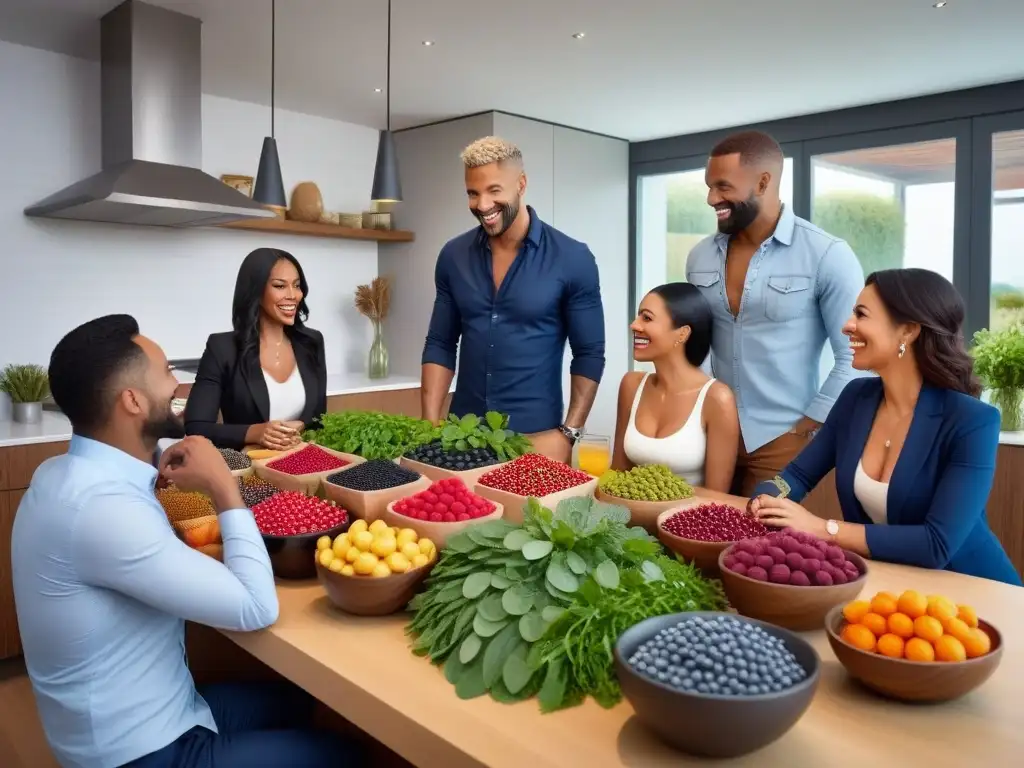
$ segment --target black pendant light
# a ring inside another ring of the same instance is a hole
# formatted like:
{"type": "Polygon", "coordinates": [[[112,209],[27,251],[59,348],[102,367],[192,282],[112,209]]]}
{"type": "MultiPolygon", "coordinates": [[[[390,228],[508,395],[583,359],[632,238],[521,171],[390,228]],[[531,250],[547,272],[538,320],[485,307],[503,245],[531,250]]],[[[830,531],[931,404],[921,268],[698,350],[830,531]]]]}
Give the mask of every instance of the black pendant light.
{"type": "Polygon", "coordinates": [[[390,121],[391,21],[391,0],[388,0],[386,87],[386,103],[387,107],[386,130],[380,132],[376,162],[371,196],[371,200],[376,203],[386,203],[399,202],[403,199],[394,137],[390,129],[390,121]]]}
{"type": "Polygon", "coordinates": [[[274,134],[276,55],[276,0],[271,0],[272,10],[272,27],[271,42],[272,46],[271,69],[271,135],[264,139],[253,191],[253,199],[263,205],[283,210],[287,207],[276,141],[274,134]]]}

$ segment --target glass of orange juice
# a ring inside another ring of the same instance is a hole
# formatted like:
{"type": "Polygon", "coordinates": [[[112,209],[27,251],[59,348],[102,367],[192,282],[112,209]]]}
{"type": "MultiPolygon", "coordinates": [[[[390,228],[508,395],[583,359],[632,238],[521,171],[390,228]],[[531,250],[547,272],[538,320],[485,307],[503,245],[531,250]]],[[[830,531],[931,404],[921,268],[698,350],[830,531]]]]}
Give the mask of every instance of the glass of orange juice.
{"type": "Polygon", "coordinates": [[[595,477],[599,477],[609,469],[611,457],[610,452],[610,440],[607,436],[595,435],[585,435],[577,445],[577,465],[579,469],[595,477]]]}

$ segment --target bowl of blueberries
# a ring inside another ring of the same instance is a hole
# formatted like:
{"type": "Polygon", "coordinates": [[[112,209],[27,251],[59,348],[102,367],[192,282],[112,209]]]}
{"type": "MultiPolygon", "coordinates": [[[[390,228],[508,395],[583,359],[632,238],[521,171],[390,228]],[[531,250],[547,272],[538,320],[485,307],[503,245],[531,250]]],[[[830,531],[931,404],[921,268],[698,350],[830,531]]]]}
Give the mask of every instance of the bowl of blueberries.
{"type": "Polygon", "coordinates": [[[797,634],[765,622],[721,612],[693,612],[654,617],[641,622],[622,633],[614,652],[616,671],[624,695],[633,707],[640,722],[670,745],[688,754],[718,758],[735,757],[752,752],[777,740],[793,726],[809,706],[819,682],[821,661],[813,646],[797,634]]]}

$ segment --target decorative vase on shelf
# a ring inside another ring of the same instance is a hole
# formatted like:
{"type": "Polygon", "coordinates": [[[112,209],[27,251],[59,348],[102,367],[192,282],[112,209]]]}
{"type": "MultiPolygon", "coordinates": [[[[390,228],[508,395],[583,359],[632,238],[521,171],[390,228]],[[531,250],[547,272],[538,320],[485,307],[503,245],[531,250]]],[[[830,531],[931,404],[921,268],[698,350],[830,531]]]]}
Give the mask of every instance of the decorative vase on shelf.
{"type": "Polygon", "coordinates": [[[387,378],[389,371],[389,359],[388,352],[383,335],[383,323],[379,320],[373,320],[374,337],[369,351],[368,362],[368,378],[373,379],[387,378]]]}
{"type": "Polygon", "coordinates": [[[1020,431],[1024,425],[1024,414],[1022,414],[1022,405],[1024,405],[1024,389],[1016,387],[993,389],[990,396],[992,405],[999,409],[1001,417],[1001,431],[1020,431]]]}

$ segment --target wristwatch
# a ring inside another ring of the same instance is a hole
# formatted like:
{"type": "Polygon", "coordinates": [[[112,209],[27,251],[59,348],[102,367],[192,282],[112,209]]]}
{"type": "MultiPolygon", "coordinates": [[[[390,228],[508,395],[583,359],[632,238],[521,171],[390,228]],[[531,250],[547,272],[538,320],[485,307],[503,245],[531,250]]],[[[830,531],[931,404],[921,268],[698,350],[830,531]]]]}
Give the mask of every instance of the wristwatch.
{"type": "Polygon", "coordinates": [[[578,428],[570,427],[562,423],[558,428],[567,439],[573,444],[577,443],[584,436],[584,431],[578,428]]]}
{"type": "Polygon", "coordinates": [[[830,537],[834,540],[838,534],[840,529],[840,525],[837,521],[833,519],[827,520],[825,525],[826,531],[830,537]]]}

